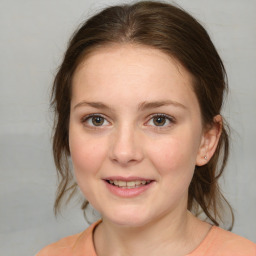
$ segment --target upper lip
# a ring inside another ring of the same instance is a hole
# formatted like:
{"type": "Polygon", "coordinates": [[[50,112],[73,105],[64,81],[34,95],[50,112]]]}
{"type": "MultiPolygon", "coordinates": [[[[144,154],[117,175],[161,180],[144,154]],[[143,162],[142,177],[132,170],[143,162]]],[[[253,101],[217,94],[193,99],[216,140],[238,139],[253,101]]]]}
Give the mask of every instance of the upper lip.
{"type": "Polygon", "coordinates": [[[120,176],[110,176],[102,179],[105,180],[111,180],[126,181],[126,182],[131,181],[152,181],[152,179],[148,178],[139,177],[135,176],[126,177],[120,176]]]}

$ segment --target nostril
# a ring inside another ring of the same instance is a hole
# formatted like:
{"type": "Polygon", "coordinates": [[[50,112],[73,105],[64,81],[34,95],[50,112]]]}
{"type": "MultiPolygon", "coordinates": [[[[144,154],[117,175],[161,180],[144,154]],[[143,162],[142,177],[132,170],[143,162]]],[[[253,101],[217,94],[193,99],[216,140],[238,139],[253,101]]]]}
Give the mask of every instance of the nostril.
{"type": "Polygon", "coordinates": [[[141,145],[140,141],[136,132],[134,128],[129,125],[123,125],[116,131],[117,132],[112,134],[109,151],[109,155],[111,160],[116,164],[120,164],[124,166],[128,164],[128,165],[136,163],[142,159],[143,157],[141,145]]]}

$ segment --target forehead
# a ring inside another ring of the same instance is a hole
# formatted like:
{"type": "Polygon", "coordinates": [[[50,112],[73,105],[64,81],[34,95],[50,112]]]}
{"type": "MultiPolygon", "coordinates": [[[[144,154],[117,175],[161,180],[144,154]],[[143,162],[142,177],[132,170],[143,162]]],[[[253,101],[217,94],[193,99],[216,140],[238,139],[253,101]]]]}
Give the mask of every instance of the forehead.
{"type": "Polygon", "coordinates": [[[129,98],[134,101],[139,100],[144,97],[147,100],[157,100],[160,98],[172,97],[171,99],[177,101],[186,101],[190,98],[197,99],[192,88],[192,76],[176,59],[159,50],[144,46],[125,44],[115,44],[106,46],[96,50],[87,55],[77,68],[73,77],[72,90],[72,100],[76,101],[83,97],[87,97],[100,98],[104,97],[110,99],[115,96],[124,98],[129,98]]]}
{"type": "Polygon", "coordinates": [[[192,76],[181,64],[177,59],[159,50],[152,47],[133,44],[124,43],[122,44],[115,43],[111,44],[108,44],[89,51],[84,57],[76,69],[75,75],[83,70],[82,72],[86,71],[88,74],[94,72],[94,73],[99,72],[103,73],[105,71],[111,74],[112,72],[115,73],[119,70],[118,74],[131,71],[135,74],[137,69],[143,67],[145,71],[152,69],[157,73],[162,73],[166,72],[166,74],[174,70],[180,75],[184,77],[184,80],[188,79],[192,81],[192,76]],[[110,64],[119,64],[114,66],[110,64]],[[160,63],[161,67],[158,67],[160,63]],[[162,68],[165,66],[165,69],[162,68]]]}

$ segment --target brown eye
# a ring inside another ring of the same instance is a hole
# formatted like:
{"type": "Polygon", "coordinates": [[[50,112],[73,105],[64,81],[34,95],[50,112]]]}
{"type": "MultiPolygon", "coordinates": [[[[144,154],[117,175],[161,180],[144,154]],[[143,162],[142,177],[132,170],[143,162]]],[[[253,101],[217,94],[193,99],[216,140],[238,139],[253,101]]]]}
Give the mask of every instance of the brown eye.
{"type": "Polygon", "coordinates": [[[166,117],[162,116],[158,116],[153,118],[153,122],[155,126],[162,126],[166,124],[166,117]]]}
{"type": "Polygon", "coordinates": [[[100,115],[92,114],[93,115],[89,115],[85,117],[81,120],[84,125],[88,127],[101,127],[110,125],[110,124],[107,120],[107,119],[100,115]]]}
{"type": "Polygon", "coordinates": [[[171,126],[176,123],[176,121],[174,117],[172,116],[161,113],[157,114],[154,114],[150,116],[152,117],[148,120],[147,125],[154,127],[163,128],[167,128],[171,126]]]}
{"type": "Polygon", "coordinates": [[[100,116],[93,116],[95,117],[91,117],[91,121],[94,126],[99,126],[103,125],[104,121],[104,118],[100,116]]]}

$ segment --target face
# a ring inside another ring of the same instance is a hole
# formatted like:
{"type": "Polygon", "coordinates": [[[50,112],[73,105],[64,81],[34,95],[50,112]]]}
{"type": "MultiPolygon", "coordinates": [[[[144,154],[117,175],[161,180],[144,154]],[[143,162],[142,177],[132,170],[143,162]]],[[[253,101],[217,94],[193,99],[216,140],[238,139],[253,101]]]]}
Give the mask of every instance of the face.
{"type": "Polygon", "coordinates": [[[195,94],[192,89],[192,79],[190,74],[174,59],[158,50],[140,46],[124,45],[112,45],[96,51],[88,56],[78,67],[73,78],[69,133],[69,144],[76,180],[82,192],[89,202],[101,213],[103,218],[117,224],[134,226],[143,225],[175,212],[186,212],[188,189],[197,161],[202,158],[201,154],[204,138],[199,105],[195,94]]]}

